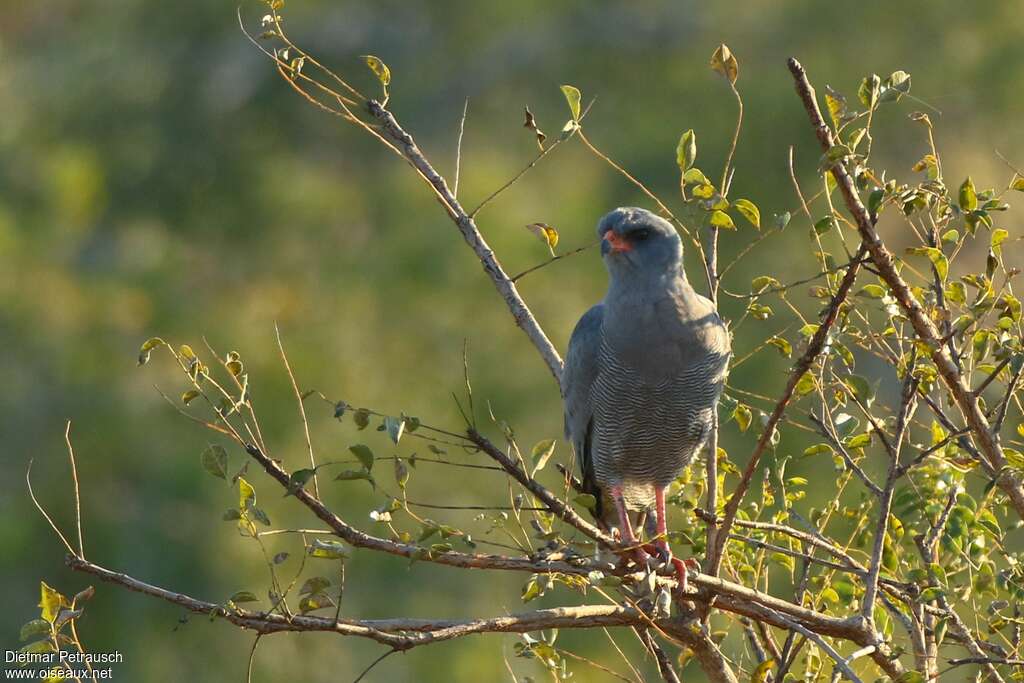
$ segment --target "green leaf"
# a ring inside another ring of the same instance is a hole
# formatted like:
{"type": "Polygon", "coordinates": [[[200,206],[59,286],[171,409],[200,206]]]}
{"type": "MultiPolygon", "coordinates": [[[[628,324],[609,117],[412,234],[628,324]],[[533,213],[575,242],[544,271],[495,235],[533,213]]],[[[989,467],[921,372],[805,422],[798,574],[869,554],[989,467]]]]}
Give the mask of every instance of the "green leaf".
{"type": "Polygon", "coordinates": [[[238,591],[229,598],[229,601],[234,603],[257,602],[258,600],[257,596],[253,593],[249,591],[238,591]]]}
{"type": "Polygon", "coordinates": [[[735,226],[731,217],[723,211],[719,210],[716,210],[711,213],[709,221],[711,225],[717,228],[724,229],[734,230],[735,226]]]}
{"type": "Polygon", "coordinates": [[[858,98],[865,107],[872,109],[877,103],[880,92],[881,82],[879,75],[871,74],[872,75],[863,79],[858,90],[858,98]]]}
{"type": "Polygon", "coordinates": [[[694,167],[686,170],[683,174],[682,179],[684,183],[706,185],[711,186],[712,184],[703,173],[700,169],[694,167]]]}
{"type": "Polygon", "coordinates": [[[23,642],[34,636],[43,635],[49,635],[51,632],[51,624],[49,620],[38,618],[25,623],[21,628],[20,633],[20,641],[23,642]]]}
{"type": "Polygon", "coordinates": [[[876,284],[868,284],[861,288],[861,290],[857,292],[857,295],[873,299],[881,299],[886,295],[886,290],[883,286],[876,284]]]}
{"type": "Polygon", "coordinates": [[[683,178],[684,182],[701,182],[705,184],[710,184],[701,172],[697,170],[699,177],[693,176],[688,181],[687,176],[691,170],[697,155],[697,150],[695,134],[692,128],[683,133],[679,141],[676,152],[678,166],[684,174],[683,178]]]}
{"type": "Polygon", "coordinates": [[[965,212],[977,210],[978,206],[978,199],[975,187],[969,175],[959,188],[958,198],[959,206],[965,212]]]}
{"type": "Polygon", "coordinates": [[[813,226],[814,233],[819,236],[828,232],[837,226],[837,222],[833,215],[828,215],[818,220],[813,226]]]}
{"type": "Polygon", "coordinates": [[[733,204],[734,208],[750,222],[755,228],[760,229],[760,214],[759,210],[755,204],[749,200],[741,198],[736,200],[733,204]]]}
{"type": "Polygon", "coordinates": [[[895,683],[925,683],[926,679],[922,673],[915,671],[906,671],[896,679],[895,683]]]}
{"type": "Polygon", "coordinates": [[[366,480],[375,489],[375,481],[370,473],[364,469],[365,470],[345,470],[341,472],[335,477],[335,481],[366,480]]]}
{"type": "Polygon", "coordinates": [[[405,421],[399,418],[389,416],[384,418],[384,425],[387,432],[392,441],[397,445],[400,441],[405,429],[405,421]]]}
{"type": "Polygon", "coordinates": [[[574,122],[579,122],[581,115],[581,93],[579,89],[571,85],[561,85],[561,90],[566,99],[574,122]]]}
{"type": "Polygon", "coordinates": [[[738,78],[738,62],[727,45],[723,43],[714,51],[710,61],[710,67],[729,81],[729,83],[734,85],[738,78]]]}
{"type": "Polygon", "coordinates": [[[874,399],[875,393],[873,388],[866,378],[858,375],[850,375],[844,380],[848,386],[852,389],[854,396],[862,403],[866,406],[870,406],[874,399]]]}
{"type": "Polygon", "coordinates": [[[932,263],[941,280],[945,281],[948,275],[948,259],[940,249],[936,247],[915,247],[906,249],[906,254],[911,255],[922,255],[927,256],[932,263]]]}
{"type": "Polygon", "coordinates": [[[1009,237],[1009,233],[1007,230],[999,228],[992,231],[990,244],[993,251],[997,256],[1001,256],[1001,244],[1009,237]]]}
{"type": "Polygon", "coordinates": [[[307,468],[294,471],[289,478],[286,495],[293,495],[305,485],[316,474],[316,470],[307,468]]]}
{"type": "Polygon", "coordinates": [[[19,652],[31,654],[40,654],[54,651],[54,645],[48,640],[39,640],[24,646],[19,649],[19,652]]]}
{"type": "Polygon", "coordinates": [[[226,472],[228,457],[226,450],[222,446],[216,445],[210,445],[201,453],[201,463],[204,469],[212,475],[227,480],[226,472]]]}
{"type": "Polygon", "coordinates": [[[367,446],[363,444],[358,444],[350,447],[349,451],[354,454],[363,466],[368,472],[372,470],[375,460],[375,456],[372,450],[367,446]]]}
{"type": "Polygon", "coordinates": [[[898,101],[903,94],[909,93],[911,86],[911,75],[904,71],[900,70],[892,73],[883,83],[880,96],[880,101],[898,101]]]}
{"type": "Polygon", "coordinates": [[[363,55],[362,58],[367,65],[385,88],[391,83],[391,75],[390,70],[384,62],[379,58],[373,55],[363,55]]]}
{"type": "Polygon", "coordinates": [[[815,445],[811,446],[804,450],[803,455],[806,457],[826,453],[831,455],[835,452],[831,445],[824,443],[820,443],[815,445]]]}
{"type": "Polygon", "coordinates": [[[197,390],[190,390],[183,393],[181,397],[181,400],[184,405],[188,405],[192,400],[201,395],[201,392],[197,390]]]}
{"type": "Polygon", "coordinates": [[[597,503],[596,497],[590,494],[581,493],[572,500],[577,504],[590,510],[596,509],[597,503]]]}
{"type": "Polygon", "coordinates": [[[1015,177],[1010,185],[1010,189],[1024,192],[1024,177],[1015,177]]]}
{"type": "Polygon", "coordinates": [[[530,476],[536,476],[537,472],[543,469],[549,459],[555,450],[556,442],[554,439],[547,439],[539,442],[534,446],[531,452],[531,456],[533,468],[530,476]]]}
{"type": "Polygon", "coordinates": [[[320,593],[331,585],[330,580],[324,577],[319,576],[315,576],[306,580],[301,587],[299,591],[299,595],[320,593]]]}
{"type": "Polygon", "coordinates": [[[308,553],[311,557],[327,559],[346,559],[348,556],[348,550],[342,543],[338,541],[319,539],[314,539],[308,547],[308,553]]]}

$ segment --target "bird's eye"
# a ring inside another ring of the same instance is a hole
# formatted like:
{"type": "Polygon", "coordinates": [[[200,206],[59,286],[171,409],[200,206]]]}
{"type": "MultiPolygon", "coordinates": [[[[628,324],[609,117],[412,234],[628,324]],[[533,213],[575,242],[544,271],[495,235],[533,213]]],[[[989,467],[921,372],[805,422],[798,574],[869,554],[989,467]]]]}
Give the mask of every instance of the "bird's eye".
{"type": "Polygon", "coordinates": [[[650,230],[646,229],[642,229],[634,232],[633,235],[634,239],[638,241],[643,241],[649,238],[650,234],[650,230]]]}

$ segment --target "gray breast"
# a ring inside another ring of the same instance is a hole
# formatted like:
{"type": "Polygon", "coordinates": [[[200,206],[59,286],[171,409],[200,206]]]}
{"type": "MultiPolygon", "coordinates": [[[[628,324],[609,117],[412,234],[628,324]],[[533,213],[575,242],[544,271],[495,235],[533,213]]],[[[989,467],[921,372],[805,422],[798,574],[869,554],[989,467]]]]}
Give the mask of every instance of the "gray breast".
{"type": "Polygon", "coordinates": [[[617,354],[604,341],[600,351],[600,371],[593,385],[594,427],[593,453],[596,480],[603,485],[622,484],[632,490],[632,505],[647,505],[651,494],[645,492],[651,485],[666,486],[680,474],[702,448],[708,436],[724,380],[727,355],[710,351],[695,358],[679,371],[652,382],[619,361],[617,354]]]}

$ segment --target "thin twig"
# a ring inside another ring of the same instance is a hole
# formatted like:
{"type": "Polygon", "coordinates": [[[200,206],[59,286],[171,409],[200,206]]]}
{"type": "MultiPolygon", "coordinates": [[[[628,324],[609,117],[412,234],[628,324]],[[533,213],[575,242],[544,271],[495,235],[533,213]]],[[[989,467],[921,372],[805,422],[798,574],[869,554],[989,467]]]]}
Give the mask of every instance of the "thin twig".
{"type": "Polygon", "coordinates": [[[314,494],[319,499],[318,478],[316,473],[317,467],[314,451],[311,441],[310,432],[301,393],[284,349],[279,328],[276,321],[274,327],[278,346],[282,360],[288,375],[298,404],[300,416],[303,424],[304,434],[309,455],[310,465],[314,473],[312,478],[314,494]]]}
{"type": "Polygon", "coordinates": [[[856,279],[861,258],[864,254],[866,248],[862,245],[856,256],[851,262],[836,293],[832,298],[826,311],[824,318],[812,337],[804,353],[795,365],[783,392],[766,424],[737,486],[725,507],[722,524],[719,530],[715,546],[709,549],[710,555],[707,563],[708,573],[717,574],[721,562],[725,541],[761,458],[770,443],[775,431],[794,393],[797,384],[818,357],[825,345],[826,340],[856,279]]]}
{"type": "Polygon", "coordinates": [[[31,479],[31,471],[34,459],[30,459],[26,471],[26,483],[30,497],[35,506],[49,524],[53,530],[61,540],[67,549],[69,553],[74,554],[74,549],[60,530],[50,516],[38,501],[32,488],[31,479]]]}
{"type": "Polygon", "coordinates": [[[81,517],[80,489],[75,456],[70,438],[71,424],[70,420],[66,423],[65,440],[67,446],[71,468],[74,492],[75,508],[75,516],[79,548],[78,556],[85,559],[81,517]]]}
{"type": "Polygon", "coordinates": [[[462,149],[462,145],[464,130],[468,109],[469,98],[466,97],[462,114],[459,125],[456,148],[456,157],[452,192],[453,196],[457,198],[459,189],[462,149]]]}

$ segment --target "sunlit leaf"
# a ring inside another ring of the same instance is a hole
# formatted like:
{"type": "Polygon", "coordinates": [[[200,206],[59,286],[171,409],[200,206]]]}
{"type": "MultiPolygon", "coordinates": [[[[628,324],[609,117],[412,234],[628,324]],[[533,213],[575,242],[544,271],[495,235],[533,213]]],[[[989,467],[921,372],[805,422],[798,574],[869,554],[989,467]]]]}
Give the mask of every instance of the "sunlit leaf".
{"type": "Polygon", "coordinates": [[[62,594],[48,585],[45,581],[40,581],[40,591],[41,597],[39,606],[41,610],[40,617],[50,623],[53,623],[56,619],[62,606],[69,606],[69,604],[62,594]]]}
{"type": "Polygon", "coordinates": [[[574,86],[566,84],[561,86],[561,90],[568,104],[574,122],[579,122],[581,115],[581,93],[579,89],[574,86]]]}
{"type": "Polygon", "coordinates": [[[689,172],[695,161],[697,154],[696,137],[692,128],[683,133],[677,145],[676,156],[677,154],[677,164],[684,173],[683,182],[694,182],[701,181],[706,184],[710,184],[701,172],[697,171],[700,175],[699,179],[692,176],[689,180],[685,174],[689,172]]]}
{"type": "Polygon", "coordinates": [[[556,442],[554,439],[549,439],[538,442],[531,451],[532,469],[531,476],[535,476],[537,472],[543,469],[549,459],[555,450],[556,442]]]}
{"type": "Polygon", "coordinates": [[[554,250],[558,243],[559,239],[559,235],[556,229],[545,223],[537,222],[524,226],[529,230],[548,246],[550,252],[554,257],[554,250]]]}
{"type": "Polygon", "coordinates": [[[749,200],[741,198],[734,201],[733,204],[734,208],[742,214],[755,228],[760,229],[760,214],[759,210],[755,204],[749,200]]]}
{"type": "Polygon", "coordinates": [[[714,210],[710,216],[709,221],[712,226],[723,229],[735,230],[735,225],[731,217],[723,211],[719,210],[714,210]]]}
{"type": "Polygon", "coordinates": [[[327,559],[344,559],[348,557],[348,550],[341,542],[337,541],[321,539],[313,539],[308,548],[308,553],[311,557],[327,559]]]}
{"type": "Polygon", "coordinates": [[[367,65],[385,88],[391,83],[391,72],[387,65],[379,58],[373,55],[363,55],[362,58],[367,65]]]}
{"type": "Polygon", "coordinates": [[[744,404],[738,403],[732,413],[732,417],[736,422],[741,432],[746,432],[752,421],[752,412],[750,408],[744,404]]]}
{"type": "Polygon", "coordinates": [[[384,418],[384,427],[392,441],[397,445],[400,441],[405,431],[405,420],[398,418],[389,416],[384,418]]]}

